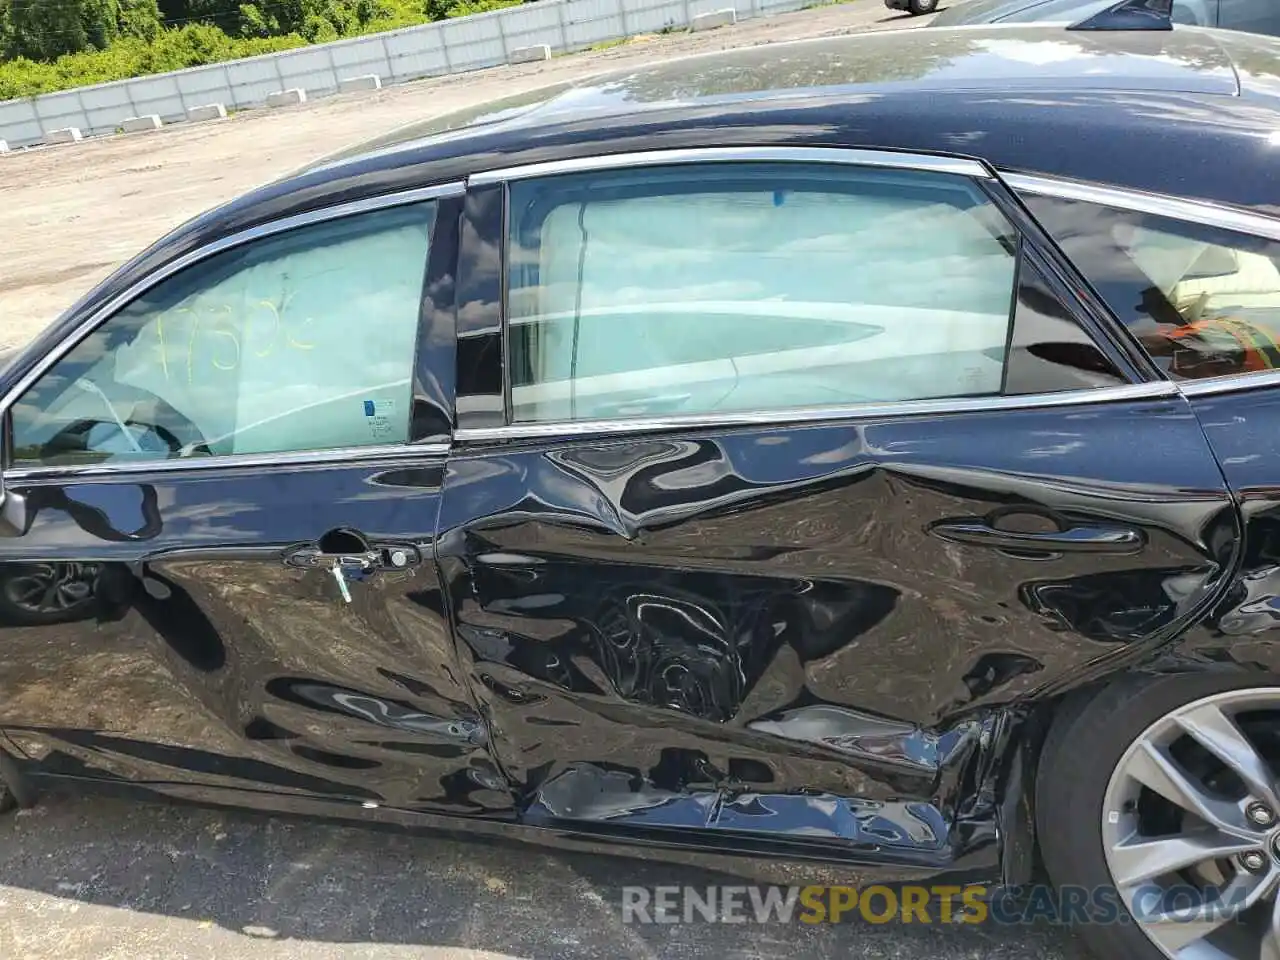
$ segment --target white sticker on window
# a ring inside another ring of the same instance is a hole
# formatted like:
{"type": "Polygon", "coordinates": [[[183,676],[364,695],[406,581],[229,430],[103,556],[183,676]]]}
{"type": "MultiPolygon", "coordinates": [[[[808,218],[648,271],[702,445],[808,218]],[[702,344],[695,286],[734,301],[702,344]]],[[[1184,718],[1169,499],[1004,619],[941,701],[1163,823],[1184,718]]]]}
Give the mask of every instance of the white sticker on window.
{"type": "Polygon", "coordinates": [[[369,427],[371,438],[377,441],[386,440],[392,440],[394,436],[394,429],[395,401],[390,399],[379,399],[377,400],[367,400],[363,402],[366,421],[369,427]]]}

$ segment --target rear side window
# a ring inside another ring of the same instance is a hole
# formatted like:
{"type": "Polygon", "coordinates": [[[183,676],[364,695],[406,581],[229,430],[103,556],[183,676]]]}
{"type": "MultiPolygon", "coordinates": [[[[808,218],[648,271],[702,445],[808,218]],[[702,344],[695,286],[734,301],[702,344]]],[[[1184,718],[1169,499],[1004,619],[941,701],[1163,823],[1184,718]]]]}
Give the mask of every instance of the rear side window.
{"type": "Polygon", "coordinates": [[[1265,239],[1185,222],[1087,203],[1031,195],[1024,201],[1118,318],[1126,324],[1155,362],[1174,379],[1200,379],[1280,368],[1280,244],[1265,239]]]}
{"type": "Polygon", "coordinates": [[[510,194],[509,310],[513,416],[517,422],[712,413],[1000,393],[1017,265],[1017,240],[1013,228],[969,180],[954,175],[835,166],[761,163],[616,171],[515,182],[510,194]]]}
{"type": "Polygon", "coordinates": [[[1018,234],[977,185],[962,175],[822,164],[737,163],[611,171],[514,182],[510,188],[508,301],[511,401],[513,422],[544,422],[743,412],[1050,391],[1113,384],[1119,377],[1037,275],[1020,272],[1018,234]]]}

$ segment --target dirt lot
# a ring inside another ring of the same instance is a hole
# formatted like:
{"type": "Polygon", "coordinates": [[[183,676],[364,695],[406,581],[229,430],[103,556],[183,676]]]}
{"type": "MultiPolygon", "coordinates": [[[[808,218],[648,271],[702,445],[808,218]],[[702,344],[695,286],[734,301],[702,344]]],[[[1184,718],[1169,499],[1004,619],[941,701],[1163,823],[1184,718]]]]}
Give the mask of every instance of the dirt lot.
{"type": "Polygon", "coordinates": [[[855,915],[833,925],[695,922],[644,926],[622,922],[623,886],[735,884],[739,879],[646,861],[561,854],[541,848],[419,837],[233,812],[53,796],[18,816],[0,819],[0,957],[4,960],[1090,960],[1068,929],[1039,923],[1024,926],[867,923],[855,915]]]}
{"type": "Polygon", "coordinates": [[[196,214],[344,146],[409,123],[496,98],[613,69],[735,47],[858,31],[921,26],[924,19],[896,15],[874,0],[857,0],[702,33],[641,38],[621,46],[557,58],[547,63],[501,68],[393,87],[376,93],[329,98],[287,110],[246,112],[213,124],[174,127],[160,132],[97,139],[73,145],[13,153],[0,158],[0,229],[4,254],[0,275],[0,348],[24,343],[106,274],[168,230],[196,214]]]}

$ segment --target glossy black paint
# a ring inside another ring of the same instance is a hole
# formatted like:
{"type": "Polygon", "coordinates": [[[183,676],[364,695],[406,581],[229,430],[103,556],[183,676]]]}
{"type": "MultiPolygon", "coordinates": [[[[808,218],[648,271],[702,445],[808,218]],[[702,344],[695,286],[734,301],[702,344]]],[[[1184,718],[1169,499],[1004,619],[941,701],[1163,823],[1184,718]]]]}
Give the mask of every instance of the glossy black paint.
{"type": "Polygon", "coordinates": [[[244,469],[189,476],[172,472],[134,480],[14,482],[10,488],[27,497],[35,522],[26,537],[0,539],[0,674],[4,679],[0,723],[25,756],[42,760],[46,773],[255,790],[385,804],[411,810],[491,814],[511,810],[511,795],[487,756],[485,727],[455,671],[431,553],[444,457],[412,463],[301,468],[286,473],[244,469]],[[402,571],[382,570],[351,583],[352,605],[343,604],[329,571],[298,569],[281,561],[298,545],[317,544],[326,529],[358,529],[374,547],[400,545],[429,559],[402,571]],[[34,576],[50,586],[21,604],[15,585],[29,584],[34,576]],[[70,584],[77,603],[60,605],[51,590],[70,584]]]}
{"type": "Polygon", "coordinates": [[[1274,643],[1280,635],[1280,444],[1276,432],[1280,427],[1280,396],[1273,390],[1248,390],[1193,398],[1193,408],[1238,500],[1243,524],[1242,558],[1231,586],[1210,614],[1168,652],[1160,667],[1164,669],[1186,669],[1189,664],[1217,669],[1242,669],[1267,674],[1280,674],[1280,650],[1274,643]]]}
{"type": "Polygon", "coordinates": [[[1194,417],[1181,399],[1133,404],[729,431],[480,450],[449,461],[437,551],[473,693],[491,724],[494,754],[534,822],[783,836],[875,860],[947,867],[992,841],[993,731],[1048,686],[1069,685],[1089,663],[1120,658],[1180,631],[1224,584],[1236,539],[1232,503],[1194,417]],[[1113,453],[1155,429],[1164,442],[1146,459],[1117,465],[1113,453]],[[965,541],[958,529],[986,530],[990,537],[965,541]]]}
{"type": "MultiPolygon", "coordinates": [[[[150,474],[9,478],[8,491],[25,499],[31,525],[0,541],[0,730],[28,776],[67,776],[209,801],[437,828],[464,817],[470,829],[595,848],[694,852],[875,867],[901,877],[961,871],[1017,879],[1027,873],[1037,734],[1063,694],[1128,670],[1280,670],[1272,634],[1280,612],[1276,451],[1280,399],[1255,393],[1072,406],[489,444],[459,440],[450,454],[410,448],[381,462],[159,470],[150,474]],[[349,606],[328,571],[308,564],[341,539],[343,549],[404,547],[415,560],[405,570],[348,571],[349,606]]],[[[453,117],[272,185],[188,224],[109,278],[0,375],[0,393],[90,313],[163,264],[227,234],[321,206],[449,181],[502,166],[632,150],[725,145],[861,146],[977,156],[997,168],[1061,174],[1271,210],[1274,160],[1280,44],[1179,30],[1157,37],[1064,34],[1030,29],[832,39],[700,58],[525,98],[497,117],[453,117]]],[[[412,440],[449,441],[455,429],[505,424],[502,276],[503,188],[494,184],[440,202],[422,310],[412,440]]],[[[1154,371],[1014,197],[996,183],[987,187],[1024,238],[1006,393],[1150,379],[1154,371]],[[1037,332],[1064,326],[1088,335],[1065,344],[1037,332]]]]}

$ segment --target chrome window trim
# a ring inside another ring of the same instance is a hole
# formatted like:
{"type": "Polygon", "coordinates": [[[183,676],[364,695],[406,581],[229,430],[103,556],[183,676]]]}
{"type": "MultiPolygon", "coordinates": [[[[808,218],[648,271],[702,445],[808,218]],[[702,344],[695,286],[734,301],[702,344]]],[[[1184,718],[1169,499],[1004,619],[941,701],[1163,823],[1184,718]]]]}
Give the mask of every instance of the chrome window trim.
{"type": "Polygon", "coordinates": [[[472,174],[467,180],[469,187],[555,175],[655,166],[718,162],[784,162],[853,165],[945,173],[986,180],[995,179],[990,169],[980,161],[966,158],[892,151],[847,148],[761,146],[757,147],[716,147],[671,149],[600,155],[496,169],[472,174]]]}
{"type": "Polygon", "coordinates": [[[368,462],[416,462],[426,458],[447,456],[451,448],[449,443],[434,442],[428,443],[339,448],[328,450],[234,455],[149,461],[136,461],[80,465],[46,465],[9,468],[4,475],[5,481],[53,479],[134,476],[249,467],[278,466],[349,465],[368,462]]]}
{"type": "MultiPolygon", "coordinates": [[[[294,229],[392,207],[465,195],[466,185],[462,180],[351,201],[268,222],[218,239],[178,258],[138,280],[92,313],[61,341],[44,355],[0,400],[0,425],[10,409],[50,368],[114,314],[153,287],[199,262],[238,246],[294,229]]],[[[187,460],[163,460],[142,464],[99,465],[91,468],[49,466],[0,468],[6,480],[75,470],[77,476],[117,472],[147,472],[249,465],[266,465],[326,462],[342,456],[350,457],[377,449],[385,456],[390,449],[421,451],[432,445],[411,445],[406,443],[387,447],[326,451],[301,451],[296,454],[235,455],[187,460]]]]}
{"type": "Polygon", "coordinates": [[[1280,386],[1280,370],[1228,375],[1215,378],[1179,381],[1176,385],[1184,396],[1202,396],[1270,388],[1280,386]]]}
{"type": "Polygon", "coordinates": [[[1178,395],[1178,386],[1169,380],[1145,383],[1017,396],[963,397],[821,407],[807,407],[726,414],[701,414],[648,418],[520,423],[502,427],[471,428],[455,430],[454,442],[576,438],[615,434],[624,435],[681,429],[722,428],[764,426],[798,426],[850,419],[876,419],[991,411],[1033,409],[1174,397],[1178,395]]]}
{"type": "Polygon", "coordinates": [[[1205,201],[1187,199],[1087,182],[1024,174],[1000,173],[999,178],[1012,190],[1060,199],[1081,201],[1263,237],[1270,240],[1280,241],[1280,219],[1205,201]]]}

